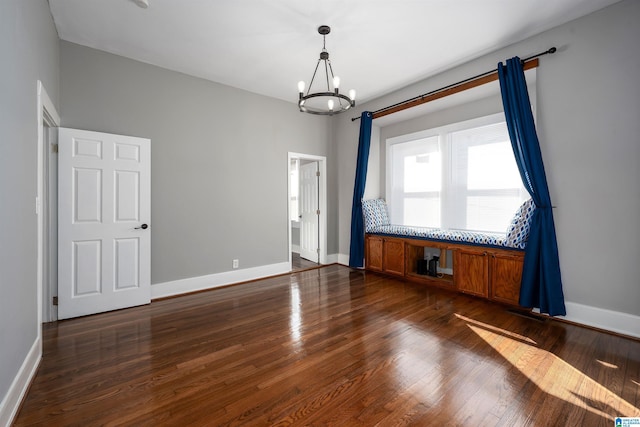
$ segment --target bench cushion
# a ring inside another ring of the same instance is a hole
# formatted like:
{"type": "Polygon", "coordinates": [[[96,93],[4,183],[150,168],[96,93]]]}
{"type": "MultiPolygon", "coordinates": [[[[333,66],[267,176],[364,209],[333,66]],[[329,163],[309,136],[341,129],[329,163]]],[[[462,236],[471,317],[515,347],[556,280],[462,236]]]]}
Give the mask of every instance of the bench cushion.
{"type": "Polygon", "coordinates": [[[447,230],[432,228],[397,225],[391,225],[388,216],[386,202],[382,199],[362,200],[363,213],[365,222],[365,233],[440,241],[469,244],[480,246],[505,247],[519,249],[525,249],[529,233],[531,217],[536,206],[531,199],[522,204],[514,216],[506,234],[498,233],[475,232],[462,230],[447,230]]]}
{"type": "Polygon", "coordinates": [[[505,241],[505,245],[511,247],[520,247],[524,248],[528,239],[530,231],[530,224],[533,213],[536,208],[535,204],[532,199],[529,199],[523,203],[516,212],[507,230],[505,241]]]}
{"type": "Polygon", "coordinates": [[[390,223],[387,212],[387,208],[385,200],[381,199],[373,199],[369,200],[362,200],[362,206],[365,223],[365,230],[373,229],[377,227],[390,225],[390,223]]]}
{"type": "Polygon", "coordinates": [[[505,247],[504,242],[505,238],[504,234],[498,233],[485,233],[460,230],[444,230],[440,229],[419,227],[396,225],[388,225],[373,228],[367,231],[367,233],[411,238],[442,241],[446,242],[471,244],[480,246],[505,247]]]}

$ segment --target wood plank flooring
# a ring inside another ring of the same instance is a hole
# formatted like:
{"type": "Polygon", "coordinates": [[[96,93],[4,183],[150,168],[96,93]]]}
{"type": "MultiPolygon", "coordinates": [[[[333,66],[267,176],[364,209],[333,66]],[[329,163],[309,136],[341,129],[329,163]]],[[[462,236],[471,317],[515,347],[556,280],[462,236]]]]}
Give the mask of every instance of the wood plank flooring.
{"type": "Polygon", "coordinates": [[[508,312],[504,307],[466,296],[334,265],[323,268],[156,302],[146,306],[49,324],[44,327],[44,358],[16,420],[15,426],[235,426],[333,425],[338,426],[613,426],[613,416],[640,416],[640,342],[563,323],[537,320],[508,312]]]}
{"type": "Polygon", "coordinates": [[[315,262],[302,258],[299,253],[292,252],[292,271],[298,271],[316,268],[320,267],[321,265],[315,262]]]}

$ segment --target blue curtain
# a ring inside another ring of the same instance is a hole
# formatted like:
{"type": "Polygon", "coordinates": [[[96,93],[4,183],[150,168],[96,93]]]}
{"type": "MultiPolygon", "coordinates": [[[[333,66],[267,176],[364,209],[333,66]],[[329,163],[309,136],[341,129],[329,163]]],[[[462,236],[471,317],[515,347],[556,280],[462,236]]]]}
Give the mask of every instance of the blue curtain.
{"type": "Polygon", "coordinates": [[[566,314],[562,285],[555,228],[550,197],[541,153],[530,104],[522,63],[518,56],[507,60],[506,66],[498,63],[498,72],[506,121],[516,161],[524,184],[536,205],[536,209],[532,217],[530,235],[526,246],[519,304],[525,307],[539,307],[541,312],[553,316],[566,314]]]}
{"type": "Polygon", "coordinates": [[[370,112],[363,112],[361,116],[359,141],[357,159],[355,180],[352,205],[350,250],[349,267],[362,268],[364,264],[364,228],[362,206],[362,200],[365,189],[371,134],[373,116],[370,112]]]}

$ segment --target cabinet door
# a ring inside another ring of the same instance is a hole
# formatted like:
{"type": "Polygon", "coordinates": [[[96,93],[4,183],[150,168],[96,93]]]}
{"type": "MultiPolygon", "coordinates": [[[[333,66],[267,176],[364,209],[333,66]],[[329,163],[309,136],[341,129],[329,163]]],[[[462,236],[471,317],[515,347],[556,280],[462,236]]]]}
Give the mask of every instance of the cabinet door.
{"type": "Polygon", "coordinates": [[[404,240],[389,239],[385,239],[383,249],[383,268],[385,272],[398,275],[404,275],[404,266],[405,262],[404,257],[404,240]]]}
{"type": "Polygon", "coordinates": [[[455,250],[454,253],[454,282],[458,290],[462,292],[483,297],[488,298],[489,280],[489,258],[486,252],[480,251],[455,250]]]}
{"type": "Polygon", "coordinates": [[[491,260],[491,299],[510,304],[518,305],[523,264],[524,257],[520,255],[502,254],[493,254],[491,260]]]}
{"type": "Polygon", "coordinates": [[[383,239],[379,237],[375,236],[367,236],[365,240],[365,268],[369,270],[376,271],[383,271],[383,239]]]}

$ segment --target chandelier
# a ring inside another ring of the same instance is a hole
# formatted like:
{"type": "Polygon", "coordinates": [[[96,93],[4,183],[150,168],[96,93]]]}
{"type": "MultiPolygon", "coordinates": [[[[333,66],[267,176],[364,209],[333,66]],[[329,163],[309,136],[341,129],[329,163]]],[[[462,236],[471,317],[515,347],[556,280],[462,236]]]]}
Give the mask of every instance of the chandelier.
{"type": "Polygon", "coordinates": [[[326,35],[330,33],[330,26],[323,25],[318,28],[318,33],[323,36],[323,47],[306,94],[304,93],[305,89],[305,82],[301,80],[298,84],[299,97],[298,104],[300,111],[312,114],[323,115],[334,115],[345,111],[355,106],[355,90],[351,89],[348,97],[339,92],[340,78],[334,75],[328,53],[326,49],[325,42],[326,35]],[[312,93],[311,91],[319,68],[320,68],[320,74],[325,74],[325,79],[318,75],[318,79],[323,81],[326,80],[326,91],[312,93]],[[333,89],[329,86],[331,81],[333,89]]]}

